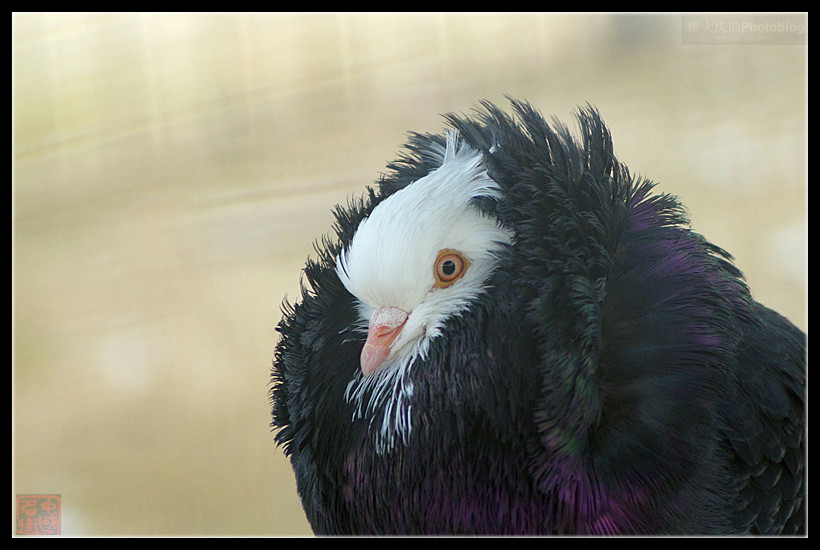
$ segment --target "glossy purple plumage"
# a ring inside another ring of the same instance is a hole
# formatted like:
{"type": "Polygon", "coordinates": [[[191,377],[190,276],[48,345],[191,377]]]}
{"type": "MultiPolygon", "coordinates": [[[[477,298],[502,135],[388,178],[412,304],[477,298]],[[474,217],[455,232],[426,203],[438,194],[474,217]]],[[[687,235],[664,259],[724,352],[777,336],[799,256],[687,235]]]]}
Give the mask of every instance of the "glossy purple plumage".
{"type": "Polygon", "coordinates": [[[476,201],[475,206],[514,232],[515,243],[504,251],[488,292],[464,315],[450,319],[442,336],[432,341],[428,358],[412,365],[412,433],[408,442],[377,453],[370,422],[355,418],[344,390],[357,369],[364,337],[354,329],[357,306],[334,272],[336,257],[350,242],[358,224],[378,203],[436,168],[445,137],[414,133],[404,154],[362,199],[336,211],[336,235],[317,244],[318,258],[305,265],[306,286],[298,303],[285,305],[272,376],[273,427],[294,468],[300,498],[313,529],[320,534],[785,534],[804,532],[805,335],[781,316],[754,301],[730,256],[691,230],[675,196],[652,193],[653,183],[632,176],[614,157],[609,133],[594,108],[579,111],[580,138],[559,124],[550,125],[529,104],[512,101],[513,117],[488,103],[472,118],[448,114],[447,119],[468,145],[482,151],[489,176],[501,186],[502,199],[476,201]]]}

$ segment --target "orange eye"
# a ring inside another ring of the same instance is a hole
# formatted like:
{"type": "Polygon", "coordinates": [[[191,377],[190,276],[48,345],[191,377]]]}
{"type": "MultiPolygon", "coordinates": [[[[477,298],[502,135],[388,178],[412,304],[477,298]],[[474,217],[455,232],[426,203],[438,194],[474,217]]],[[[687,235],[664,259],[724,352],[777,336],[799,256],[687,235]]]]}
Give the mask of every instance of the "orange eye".
{"type": "Polygon", "coordinates": [[[444,249],[439,251],[433,267],[433,271],[436,282],[434,288],[445,288],[453,284],[464,275],[470,264],[468,260],[458,251],[450,249],[444,249]]]}

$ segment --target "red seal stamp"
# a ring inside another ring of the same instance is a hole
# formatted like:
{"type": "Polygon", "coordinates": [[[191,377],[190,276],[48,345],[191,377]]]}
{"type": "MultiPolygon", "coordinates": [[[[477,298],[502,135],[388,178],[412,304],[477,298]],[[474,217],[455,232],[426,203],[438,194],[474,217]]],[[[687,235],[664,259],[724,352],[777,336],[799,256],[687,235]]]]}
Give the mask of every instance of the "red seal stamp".
{"type": "Polygon", "coordinates": [[[17,495],[16,506],[16,535],[59,535],[61,531],[61,494],[31,494],[29,495],[17,495]]]}

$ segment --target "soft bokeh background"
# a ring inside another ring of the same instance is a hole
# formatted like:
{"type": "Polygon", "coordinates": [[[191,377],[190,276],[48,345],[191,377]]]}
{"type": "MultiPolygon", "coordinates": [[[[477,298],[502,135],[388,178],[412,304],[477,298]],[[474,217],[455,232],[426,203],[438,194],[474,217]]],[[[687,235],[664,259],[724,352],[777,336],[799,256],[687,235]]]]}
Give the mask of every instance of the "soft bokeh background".
{"type": "Polygon", "coordinates": [[[331,206],[360,193],[396,155],[409,130],[440,132],[442,112],[468,111],[484,98],[504,104],[503,94],[531,100],[541,111],[570,123],[577,105],[595,103],[609,123],[621,161],[684,199],[696,229],[734,254],[758,298],[807,329],[807,47],[799,45],[688,44],[681,16],[512,14],[14,14],[13,19],[13,285],[13,493],[61,493],[64,534],[150,534],[309,535],[289,465],[269,432],[268,378],[281,298],[297,294],[300,270],[316,238],[331,229],[331,206]]]}

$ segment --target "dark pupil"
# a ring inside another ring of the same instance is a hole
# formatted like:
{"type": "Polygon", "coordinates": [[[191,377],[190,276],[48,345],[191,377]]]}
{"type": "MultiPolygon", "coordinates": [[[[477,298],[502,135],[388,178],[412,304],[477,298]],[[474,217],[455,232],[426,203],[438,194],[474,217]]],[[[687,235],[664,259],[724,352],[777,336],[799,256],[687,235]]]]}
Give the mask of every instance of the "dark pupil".
{"type": "Polygon", "coordinates": [[[455,271],[456,267],[455,263],[451,260],[446,260],[442,265],[442,271],[446,276],[452,275],[455,271]]]}

